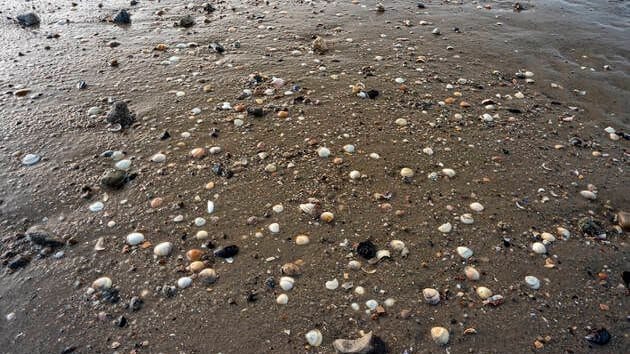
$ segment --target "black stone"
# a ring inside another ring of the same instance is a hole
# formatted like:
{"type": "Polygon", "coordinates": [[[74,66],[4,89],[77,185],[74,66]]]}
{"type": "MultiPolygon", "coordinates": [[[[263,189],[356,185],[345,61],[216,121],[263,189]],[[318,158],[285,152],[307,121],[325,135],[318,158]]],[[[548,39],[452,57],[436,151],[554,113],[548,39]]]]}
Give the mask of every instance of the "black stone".
{"type": "Polygon", "coordinates": [[[262,117],[264,116],[264,112],[263,108],[259,107],[248,107],[247,110],[248,114],[253,116],[256,117],[262,117]]]}
{"type": "Polygon", "coordinates": [[[29,241],[33,244],[43,247],[48,247],[55,248],[60,247],[64,245],[64,243],[60,241],[53,238],[47,230],[41,227],[37,226],[33,226],[27,230],[25,235],[29,241]]]}
{"type": "Polygon", "coordinates": [[[607,344],[610,340],[611,339],[611,335],[605,328],[601,328],[601,329],[595,331],[586,336],[585,339],[590,342],[599,345],[603,345],[607,344]]]}
{"type": "Polygon", "coordinates": [[[417,8],[422,9],[426,8],[426,5],[422,3],[417,3],[417,8]]]}
{"type": "Polygon", "coordinates": [[[624,271],[622,274],[622,278],[627,288],[630,288],[630,271],[624,271]]]}
{"type": "Polygon", "coordinates": [[[165,140],[170,138],[171,136],[169,132],[168,131],[164,131],[160,137],[160,140],[165,140]]]}
{"type": "Polygon", "coordinates": [[[582,233],[587,235],[596,237],[600,235],[605,234],[605,231],[600,221],[593,219],[589,217],[586,217],[579,220],[578,225],[582,233]]]}
{"type": "Polygon", "coordinates": [[[213,5],[209,3],[205,3],[203,6],[203,10],[208,13],[212,13],[212,12],[216,11],[216,9],[213,5]]]}
{"type": "Polygon", "coordinates": [[[360,242],[357,247],[357,253],[361,256],[366,259],[370,259],[376,256],[376,248],[374,244],[370,241],[368,240],[366,241],[360,242]]]}
{"type": "Polygon", "coordinates": [[[112,189],[118,189],[122,188],[127,181],[128,177],[127,173],[123,171],[112,169],[113,170],[106,171],[100,180],[101,186],[112,189]]]}
{"type": "Polygon", "coordinates": [[[121,328],[126,326],[128,321],[127,320],[124,316],[120,315],[115,321],[116,326],[117,326],[121,328]]]}
{"type": "Polygon", "coordinates": [[[370,99],[374,99],[379,95],[379,91],[375,90],[370,90],[366,92],[366,93],[370,99]]]}
{"type": "Polygon", "coordinates": [[[212,167],[212,172],[216,174],[217,176],[221,176],[222,175],[224,170],[222,165],[219,163],[215,163],[212,167]]]}
{"type": "Polygon", "coordinates": [[[192,27],[195,23],[194,18],[190,15],[185,15],[187,16],[183,16],[177,23],[178,26],[186,28],[192,27]]]}
{"type": "Polygon", "coordinates": [[[29,13],[22,14],[17,16],[17,20],[20,25],[26,27],[36,26],[40,24],[40,19],[38,15],[33,12],[27,12],[29,13]]]}
{"type": "Polygon", "coordinates": [[[25,267],[30,262],[30,258],[23,256],[19,256],[19,257],[15,259],[8,263],[8,268],[14,270],[25,267]]]}
{"type": "Polygon", "coordinates": [[[120,124],[123,128],[131,126],[135,121],[135,117],[131,114],[129,110],[126,102],[121,101],[114,102],[110,111],[107,115],[107,121],[112,124],[120,124]]]}
{"type": "Polygon", "coordinates": [[[117,13],[113,19],[114,23],[122,25],[131,24],[131,17],[129,13],[126,10],[122,9],[117,13]]]}
{"type": "Polygon", "coordinates": [[[215,51],[220,54],[224,53],[225,49],[220,43],[214,42],[209,45],[209,48],[215,51]]]}
{"type": "Polygon", "coordinates": [[[214,256],[222,258],[229,258],[235,256],[239,251],[239,247],[235,245],[231,245],[223,248],[218,249],[214,251],[214,256]]]}

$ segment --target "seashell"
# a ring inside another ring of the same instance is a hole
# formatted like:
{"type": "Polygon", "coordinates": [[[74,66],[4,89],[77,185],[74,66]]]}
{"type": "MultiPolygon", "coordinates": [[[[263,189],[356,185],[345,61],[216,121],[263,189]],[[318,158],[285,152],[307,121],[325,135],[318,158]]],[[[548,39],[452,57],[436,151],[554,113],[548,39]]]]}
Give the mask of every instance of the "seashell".
{"type": "Polygon", "coordinates": [[[597,196],[594,192],[587,190],[582,190],[584,191],[580,191],[580,195],[585,198],[589,200],[594,200],[598,197],[597,196]]]}
{"type": "Polygon", "coordinates": [[[205,148],[195,148],[190,151],[191,158],[192,157],[196,159],[200,159],[206,156],[207,153],[205,148]]]}
{"type": "Polygon", "coordinates": [[[361,173],[359,171],[355,170],[354,170],[349,173],[349,177],[354,180],[359,179],[361,177],[361,173]]]}
{"type": "Polygon", "coordinates": [[[134,232],[129,234],[128,234],[126,238],[128,244],[132,246],[138,245],[139,244],[145,241],[145,238],[143,234],[142,233],[134,232]]]}
{"type": "Polygon", "coordinates": [[[526,276],[525,279],[525,283],[531,288],[535,290],[539,289],[541,284],[540,283],[539,279],[533,276],[526,276]]]}
{"type": "Polygon", "coordinates": [[[480,274],[477,269],[471,266],[467,266],[464,268],[464,272],[467,278],[468,279],[474,281],[479,280],[480,278],[480,274]]]}
{"type": "Polygon", "coordinates": [[[119,170],[126,171],[131,167],[131,160],[125,159],[124,159],[115,163],[114,167],[119,170]]]}
{"type": "Polygon", "coordinates": [[[565,228],[561,227],[557,227],[556,232],[557,230],[558,235],[562,237],[562,238],[566,240],[567,239],[571,236],[570,231],[565,228]]]}
{"type": "Polygon", "coordinates": [[[451,226],[450,222],[446,222],[448,223],[442,224],[442,225],[438,227],[438,231],[442,232],[443,233],[449,233],[452,229],[452,224],[451,226]]]}
{"type": "Polygon", "coordinates": [[[235,245],[228,245],[230,246],[223,247],[215,250],[213,253],[215,257],[224,258],[230,258],[236,255],[239,251],[239,247],[235,245]]]}
{"type": "Polygon", "coordinates": [[[372,331],[360,338],[355,340],[345,339],[337,339],[333,342],[333,346],[337,353],[368,353],[373,352],[373,347],[372,342],[373,336],[372,331]]]}
{"type": "Polygon", "coordinates": [[[320,216],[320,220],[325,221],[323,222],[329,223],[333,221],[334,219],[334,214],[330,212],[323,212],[320,216]]]}
{"type": "Polygon", "coordinates": [[[442,173],[447,176],[447,177],[452,178],[456,175],[456,172],[452,169],[448,168],[444,168],[446,169],[442,169],[442,173]]]}
{"type": "Polygon", "coordinates": [[[154,162],[158,163],[162,163],[166,161],[166,155],[165,155],[161,153],[157,153],[151,157],[151,161],[154,162]]]}
{"type": "Polygon", "coordinates": [[[299,266],[294,263],[285,263],[281,268],[281,272],[286,275],[293,276],[301,274],[301,270],[299,266]]]}
{"type": "Polygon", "coordinates": [[[200,261],[193,261],[189,266],[189,270],[194,273],[197,273],[204,269],[206,266],[204,262],[200,261]]]}
{"type": "Polygon", "coordinates": [[[547,232],[543,232],[541,235],[542,240],[547,242],[550,243],[555,241],[556,239],[552,234],[547,232]]]}
{"type": "Polygon", "coordinates": [[[277,223],[273,223],[268,226],[268,230],[272,233],[279,233],[280,231],[280,225],[277,223]]]}
{"type": "Polygon", "coordinates": [[[485,305],[496,306],[494,307],[501,305],[504,301],[504,299],[502,295],[494,295],[483,301],[483,304],[485,305]]]}
{"type": "Polygon", "coordinates": [[[432,148],[428,147],[427,147],[422,150],[423,152],[424,153],[430,156],[434,154],[434,152],[432,148]]]}
{"type": "Polygon", "coordinates": [[[157,244],[154,248],[154,254],[157,256],[168,256],[171,252],[173,247],[172,243],[168,242],[164,242],[157,244]]]}
{"type": "Polygon", "coordinates": [[[401,126],[406,126],[407,124],[407,120],[403,118],[400,118],[396,119],[394,123],[397,125],[403,127],[401,126]]]}
{"type": "Polygon", "coordinates": [[[459,248],[458,246],[456,250],[458,254],[458,255],[463,258],[466,259],[470,258],[473,254],[473,252],[470,248],[461,246],[459,248]]]}
{"type": "Polygon", "coordinates": [[[325,284],[326,289],[331,290],[335,290],[338,288],[339,284],[338,280],[335,277],[335,279],[328,281],[325,284]]]}
{"type": "Polygon", "coordinates": [[[343,146],[343,150],[348,153],[353,153],[355,150],[355,146],[350,144],[348,144],[343,146]]]}
{"type": "Polygon", "coordinates": [[[464,224],[472,224],[474,223],[474,219],[471,214],[467,213],[460,215],[460,221],[464,224]]]}
{"type": "Polygon", "coordinates": [[[150,207],[153,208],[159,208],[163,203],[163,199],[159,197],[156,197],[150,201],[150,207]]]}
{"type": "Polygon", "coordinates": [[[353,260],[348,262],[347,268],[351,270],[358,270],[361,268],[361,264],[359,261],[353,260]]]}
{"type": "Polygon", "coordinates": [[[186,252],[186,258],[190,261],[199,261],[201,258],[204,252],[198,249],[192,249],[186,252]]]}
{"type": "Polygon", "coordinates": [[[367,308],[373,311],[374,310],[378,307],[378,302],[376,300],[372,299],[371,299],[367,301],[366,302],[365,304],[367,308]]]}
{"type": "Polygon", "coordinates": [[[210,214],[214,212],[215,208],[214,202],[212,201],[207,201],[207,210],[208,214],[210,214]]]}
{"type": "Polygon", "coordinates": [[[106,249],[104,245],[104,238],[100,236],[96,243],[94,247],[94,250],[97,251],[102,251],[106,249]]]}
{"type": "Polygon", "coordinates": [[[309,345],[316,347],[320,346],[322,342],[323,338],[321,333],[319,330],[315,329],[310,331],[305,334],[305,337],[309,345]]]}
{"type": "Polygon", "coordinates": [[[448,343],[450,335],[447,329],[443,327],[432,327],[430,331],[431,337],[434,342],[439,345],[445,345],[448,343]]]}
{"type": "Polygon", "coordinates": [[[318,152],[319,157],[325,158],[329,157],[331,153],[329,149],[325,147],[319,147],[321,148],[317,149],[317,154],[318,152]]]}
{"type": "Polygon", "coordinates": [[[304,204],[300,204],[299,207],[303,212],[312,216],[315,216],[317,211],[317,207],[316,204],[310,203],[306,203],[304,204]]]}
{"type": "Polygon", "coordinates": [[[215,283],[218,277],[215,270],[211,268],[205,268],[199,272],[198,277],[201,281],[208,285],[211,284],[215,283]]]}
{"type": "Polygon", "coordinates": [[[283,205],[279,204],[272,206],[272,210],[277,213],[280,213],[284,211],[284,209],[283,205]]]}
{"type": "Polygon", "coordinates": [[[431,288],[426,288],[422,291],[425,302],[432,305],[437,305],[440,301],[440,296],[439,292],[435,289],[431,288]]]}
{"type": "Polygon", "coordinates": [[[492,291],[489,288],[481,286],[476,289],[476,291],[477,295],[483,300],[487,299],[493,295],[492,291]]]}
{"type": "Polygon", "coordinates": [[[203,240],[208,238],[208,232],[203,230],[201,230],[196,233],[195,238],[198,240],[203,240]]]}
{"type": "Polygon", "coordinates": [[[354,292],[358,295],[364,295],[365,293],[365,289],[361,286],[356,286],[354,292]]]}
{"type": "Polygon", "coordinates": [[[400,170],[400,175],[405,178],[410,178],[414,176],[414,172],[412,169],[405,167],[400,170]]]}
{"type": "Polygon", "coordinates": [[[476,212],[480,212],[484,210],[485,209],[483,205],[482,204],[477,202],[474,202],[469,205],[470,209],[476,212]]]}
{"type": "Polygon", "coordinates": [[[388,298],[384,301],[384,305],[387,307],[393,307],[395,305],[396,301],[396,300],[392,298],[388,298]]]}
{"type": "Polygon", "coordinates": [[[99,201],[100,202],[96,202],[90,205],[89,205],[88,209],[93,212],[98,212],[103,210],[104,209],[104,205],[103,203],[99,201]]]}
{"type": "Polygon", "coordinates": [[[200,227],[205,225],[206,224],[206,220],[205,219],[201,217],[196,217],[194,221],[195,226],[196,226],[200,227]]]}
{"type": "Polygon", "coordinates": [[[24,156],[21,161],[23,165],[30,166],[35,164],[40,161],[41,157],[39,155],[33,154],[28,154],[24,156]]]}
{"type": "Polygon", "coordinates": [[[276,303],[280,305],[286,305],[288,302],[288,296],[285,294],[280,294],[276,299],[276,303]]]}
{"type": "Polygon", "coordinates": [[[283,290],[288,291],[292,289],[294,285],[295,281],[295,279],[291,277],[287,276],[284,276],[280,278],[279,284],[280,286],[283,290]]]}
{"type": "Polygon", "coordinates": [[[393,250],[397,251],[401,251],[405,248],[405,244],[403,241],[399,240],[393,240],[389,242],[389,245],[393,250]]]}
{"type": "Polygon", "coordinates": [[[534,253],[539,254],[544,254],[547,252],[546,248],[544,244],[540,242],[536,242],[532,244],[531,248],[534,253]]]}
{"type": "Polygon", "coordinates": [[[178,279],[177,284],[179,288],[185,288],[189,287],[192,283],[192,278],[188,277],[182,277],[178,279]]]}
{"type": "Polygon", "coordinates": [[[295,238],[295,243],[298,245],[305,245],[309,244],[310,240],[308,236],[306,235],[297,235],[295,238]]]}
{"type": "Polygon", "coordinates": [[[101,277],[97,279],[92,283],[91,287],[97,290],[106,289],[108,289],[112,287],[112,280],[108,277],[101,277]]]}

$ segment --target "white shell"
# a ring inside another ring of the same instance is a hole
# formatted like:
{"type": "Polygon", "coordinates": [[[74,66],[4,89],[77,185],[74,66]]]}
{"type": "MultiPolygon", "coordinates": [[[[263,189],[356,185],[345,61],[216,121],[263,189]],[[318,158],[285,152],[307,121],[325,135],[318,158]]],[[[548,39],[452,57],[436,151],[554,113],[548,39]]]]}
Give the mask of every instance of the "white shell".
{"type": "Polygon", "coordinates": [[[273,223],[269,225],[268,228],[271,233],[279,233],[280,229],[280,225],[277,223],[273,223]]]}
{"type": "Polygon", "coordinates": [[[182,277],[178,279],[177,284],[179,288],[185,288],[189,287],[192,283],[192,278],[188,277],[182,277]]]}
{"type": "Polygon", "coordinates": [[[312,215],[314,214],[316,209],[316,205],[312,203],[307,203],[303,204],[300,204],[299,207],[303,212],[307,214],[312,215]]]}
{"type": "Polygon", "coordinates": [[[280,294],[276,299],[276,303],[280,305],[286,305],[288,302],[288,296],[285,294],[280,294]]]}
{"type": "Polygon", "coordinates": [[[439,292],[435,289],[431,288],[426,288],[422,291],[425,302],[432,305],[437,305],[440,301],[440,296],[439,292]]]}
{"type": "Polygon", "coordinates": [[[587,190],[582,190],[584,191],[580,191],[580,195],[585,198],[591,200],[595,200],[597,197],[595,193],[591,191],[587,190]]]}
{"type": "Polygon", "coordinates": [[[410,178],[414,176],[414,171],[411,169],[406,167],[401,169],[400,174],[401,176],[406,178],[410,178]]]}
{"type": "Polygon", "coordinates": [[[395,120],[395,124],[399,126],[406,126],[407,124],[407,120],[403,118],[399,118],[395,120]]]}
{"type": "Polygon", "coordinates": [[[443,233],[449,233],[452,229],[452,224],[451,226],[450,222],[446,222],[448,223],[442,224],[442,225],[438,227],[438,230],[443,233]]]}
{"type": "Polygon", "coordinates": [[[534,242],[531,247],[532,251],[538,254],[544,254],[547,252],[546,248],[544,244],[540,242],[534,242]]]}
{"type": "Polygon", "coordinates": [[[284,211],[284,208],[282,204],[277,204],[272,207],[272,210],[277,213],[280,213],[284,211]]]}
{"type": "Polygon", "coordinates": [[[359,270],[361,267],[361,263],[359,261],[353,260],[351,261],[349,261],[348,266],[347,264],[348,269],[355,270],[359,270]]]}
{"type": "Polygon", "coordinates": [[[554,242],[556,239],[552,234],[547,232],[543,232],[541,235],[541,239],[542,237],[543,241],[545,241],[549,243],[554,242]]]}
{"type": "Polygon", "coordinates": [[[422,150],[425,154],[430,156],[434,154],[434,152],[432,148],[428,147],[427,147],[422,150]]]}
{"type": "Polygon", "coordinates": [[[526,276],[525,279],[525,283],[531,288],[535,290],[540,288],[540,283],[539,279],[533,276],[526,276]]]}
{"type": "Polygon", "coordinates": [[[104,205],[103,203],[99,201],[100,202],[96,202],[90,205],[89,205],[88,209],[93,212],[98,212],[103,210],[104,209],[104,205]]]}
{"type": "Polygon", "coordinates": [[[325,147],[320,147],[317,151],[318,155],[323,158],[325,158],[329,157],[331,153],[329,149],[325,147]]]}
{"type": "Polygon", "coordinates": [[[154,254],[158,256],[168,256],[171,252],[173,247],[171,242],[163,242],[158,244],[154,247],[154,254]]]}
{"type": "Polygon", "coordinates": [[[201,217],[198,217],[194,219],[194,224],[199,227],[204,226],[206,224],[206,220],[205,219],[201,217]]]}
{"type": "Polygon", "coordinates": [[[92,283],[92,288],[99,290],[100,289],[107,289],[111,288],[112,284],[112,280],[108,277],[101,277],[97,279],[92,283]]]}
{"type": "Polygon", "coordinates": [[[343,150],[348,153],[352,153],[356,150],[355,149],[354,145],[348,144],[343,146],[343,150]]]}
{"type": "Polygon", "coordinates": [[[464,224],[472,224],[474,223],[474,219],[471,214],[467,213],[460,215],[460,221],[464,224]]]}
{"type": "Polygon", "coordinates": [[[393,250],[397,251],[401,251],[405,248],[405,244],[403,241],[399,240],[393,240],[389,242],[389,245],[393,250]]]}
{"type": "Polygon", "coordinates": [[[473,252],[470,248],[461,246],[456,249],[459,256],[465,259],[466,259],[470,258],[473,254],[473,252]]]}
{"type": "Polygon", "coordinates": [[[453,169],[447,168],[443,169],[442,168],[442,173],[450,178],[454,177],[456,174],[456,173],[453,169]]]}
{"type": "Polygon", "coordinates": [[[480,275],[479,271],[475,268],[471,266],[467,266],[464,268],[464,272],[467,278],[468,279],[474,281],[479,280],[480,276],[480,275]]]}
{"type": "Polygon", "coordinates": [[[40,161],[41,157],[38,155],[32,154],[28,154],[24,156],[21,161],[23,165],[27,165],[28,166],[33,165],[40,161]]]}
{"type": "Polygon", "coordinates": [[[335,279],[328,281],[325,284],[326,289],[330,290],[334,290],[338,288],[339,284],[338,280],[335,277],[335,279]]]}
{"type": "Polygon", "coordinates": [[[469,205],[470,209],[474,211],[479,212],[483,211],[485,209],[483,205],[482,204],[477,202],[474,202],[469,205]]]}
{"type": "Polygon", "coordinates": [[[203,240],[208,238],[208,232],[204,230],[201,230],[196,233],[195,238],[199,240],[203,240]]]}
{"type": "Polygon", "coordinates": [[[492,291],[489,288],[481,286],[476,289],[476,292],[479,297],[484,300],[492,296],[493,295],[492,291]]]}
{"type": "Polygon", "coordinates": [[[129,169],[131,165],[131,160],[125,159],[124,159],[115,163],[115,167],[116,169],[125,171],[129,169]]]}
{"type": "Polygon", "coordinates": [[[356,286],[354,292],[358,295],[364,295],[365,293],[365,289],[361,286],[356,286]]]}
{"type": "Polygon", "coordinates": [[[431,337],[434,342],[439,345],[444,345],[448,343],[450,337],[449,333],[447,329],[443,327],[432,327],[430,331],[431,337]]]}
{"type": "Polygon", "coordinates": [[[349,173],[349,177],[354,180],[359,179],[361,177],[361,173],[359,171],[355,170],[354,170],[349,173]]]}
{"type": "Polygon", "coordinates": [[[375,310],[378,306],[378,302],[376,300],[372,299],[366,301],[365,306],[371,310],[375,310]]]}
{"type": "Polygon", "coordinates": [[[159,153],[157,153],[151,157],[151,161],[154,162],[158,163],[162,163],[166,161],[166,155],[159,153]]]}
{"type": "Polygon", "coordinates": [[[306,235],[297,235],[295,239],[295,243],[298,245],[307,245],[310,241],[309,237],[306,235]]]}
{"type": "Polygon", "coordinates": [[[134,246],[144,242],[145,238],[143,234],[142,233],[134,232],[127,235],[126,239],[128,244],[134,246]]]}
{"type": "Polygon", "coordinates": [[[198,275],[199,279],[205,283],[206,284],[211,284],[215,283],[218,277],[216,272],[214,269],[210,268],[206,268],[206,269],[201,270],[198,275]]]}
{"type": "Polygon", "coordinates": [[[305,337],[309,345],[316,347],[320,346],[322,342],[323,338],[321,333],[319,330],[315,329],[310,331],[305,334],[305,337]]]}
{"type": "Polygon", "coordinates": [[[208,214],[210,214],[214,212],[215,206],[213,201],[208,201],[207,204],[207,210],[208,214]]]}
{"type": "Polygon", "coordinates": [[[388,298],[384,301],[384,305],[387,307],[393,307],[395,305],[396,301],[396,300],[392,298],[388,298]]]}
{"type": "Polygon", "coordinates": [[[288,291],[292,289],[294,285],[295,279],[291,277],[285,276],[284,276],[280,278],[279,284],[282,289],[286,291],[288,291]]]}

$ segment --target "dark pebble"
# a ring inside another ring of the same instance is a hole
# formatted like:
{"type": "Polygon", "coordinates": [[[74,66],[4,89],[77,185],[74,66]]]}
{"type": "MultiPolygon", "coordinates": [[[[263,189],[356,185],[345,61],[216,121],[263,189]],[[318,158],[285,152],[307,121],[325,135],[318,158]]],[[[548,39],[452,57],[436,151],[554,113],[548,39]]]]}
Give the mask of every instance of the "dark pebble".
{"type": "Polygon", "coordinates": [[[129,110],[126,102],[121,101],[114,102],[110,111],[107,115],[107,121],[112,124],[120,124],[123,128],[131,126],[135,122],[135,117],[131,114],[129,110]]]}
{"type": "Polygon", "coordinates": [[[370,90],[366,92],[366,93],[370,99],[374,99],[379,95],[379,91],[375,90],[370,90]]]}
{"type": "Polygon", "coordinates": [[[123,25],[127,24],[131,24],[131,20],[130,15],[126,10],[122,9],[117,13],[113,19],[113,22],[117,24],[121,24],[123,25]]]}
{"type": "Polygon", "coordinates": [[[370,259],[376,256],[376,248],[374,244],[370,241],[368,240],[366,241],[360,242],[357,247],[357,253],[361,256],[366,259],[370,259]]]}
{"type": "Polygon", "coordinates": [[[235,256],[239,251],[239,247],[235,245],[231,245],[223,248],[218,249],[214,251],[214,255],[217,257],[224,258],[229,258],[235,256]]]}
{"type": "Polygon", "coordinates": [[[264,116],[264,112],[263,108],[259,107],[248,107],[247,110],[248,114],[253,116],[256,117],[262,117],[264,116]]]}
{"type": "Polygon", "coordinates": [[[106,171],[100,180],[101,185],[108,188],[113,189],[118,189],[122,188],[128,179],[127,172],[113,169],[112,170],[106,171]]]}
{"type": "Polygon", "coordinates": [[[40,19],[38,15],[33,12],[29,12],[29,13],[22,14],[17,16],[18,23],[23,26],[26,27],[36,26],[40,24],[40,19]]]}
{"type": "Polygon", "coordinates": [[[604,328],[595,331],[586,336],[585,339],[590,342],[599,345],[604,345],[608,343],[610,341],[611,337],[610,333],[604,328]]]}
{"type": "Polygon", "coordinates": [[[9,265],[7,265],[9,269],[16,270],[25,267],[30,262],[30,258],[23,256],[19,256],[19,257],[12,261],[7,264],[9,265]]]}

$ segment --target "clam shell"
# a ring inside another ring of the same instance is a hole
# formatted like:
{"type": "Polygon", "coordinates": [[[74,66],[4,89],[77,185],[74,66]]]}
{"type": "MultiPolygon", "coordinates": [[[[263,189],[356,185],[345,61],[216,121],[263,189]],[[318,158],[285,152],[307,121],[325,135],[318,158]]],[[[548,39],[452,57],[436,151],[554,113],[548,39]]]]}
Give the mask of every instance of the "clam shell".
{"type": "Polygon", "coordinates": [[[328,281],[325,284],[326,289],[331,290],[335,290],[339,287],[339,283],[337,279],[335,277],[335,279],[328,281]]]}
{"type": "Polygon", "coordinates": [[[539,279],[533,276],[526,276],[525,279],[525,283],[531,288],[535,290],[536,290],[540,288],[540,283],[539,279]]]}
{"type": "Polygon", "coordinates": [[[282,289],[286,291],[288,291],[292,289],[294,285],[295,281],[295,279],[291,277],[285,276],[284,276],[280,278],[279,284],[282,289]]]}
{"type": "Polygon", "coordinates": [[[382,260],[384,258],[391,258],[391,255],[389,250],[378,250],[376,253],[375,257],[372,258],[368,260],[368,263],[371,264],[375,264],[382,260]]]}
{"type": "Polygon", "coordinates": [[[475,268],[471,266],[467,266],[464,268],[464,272],[467,278],[468,279],[474,281],[478,280],[480,279],[480,275],[479,271],[475,268]]]}
{"type": "Polygon", "coordinates": [[[580,195],[585,198],[589,200],[594,200],[598,197],[597,196],[594,192],[587,190],[582,190],[584,191],[580,191],[580,195]]]}
{"type": "Polygon", "coordinates": [[[359,261],[353,260],[351,261],[349,261],[348,266],[347,264],[348,269],[355,270],[359,270],[361,267],[361,263],[359,261]]]}
{"type": "Polygon", "coordinates": [[[195,148],[190,151],[191,158],[192,157],[196,159],[200,159],[206,156],[207,153],[205,148],[195,148]]]}
{"type": "Polygon", "coordinates": [[[214,269],[210,268],[206,268],[199,272],[198,277],[200,280],[206,284],[211,284],[215,283],[218,277],[216,272],[214,269]]]}
{"type": "Polygon", "coordinates": [[[158,163],[162,163],[166,161],[166,155],[159,153],[157,153],[151,157],[151,161],[154,162],[158,163]]]}
{"type": "Polygon", "coordinates": [[[134,246],[139,244],[145,241],[145,238],[143,234],[142,233],[134,232],[127,235],[126,240],[129,245],[134,246]]]}
{"type": "Polygon", "coordinates": [[[460,221],[464,224],[472,224],[474,223],[474,219],[470,213],[465,213],[460,216],[460,221]]]}
{"type": "Polygon", "coordinates": [[[214,202],[212,201],[207,201],[207,213],[210,214],[214,212],[215,208],[214,202]]]}
{"type": "Polygon", "coordinates": [[[547,242],[550,243],[555,241],[556,239],[552,234],[547,232],[543,232],[541,235],[542,240],[547,242]]]}
{"type": "Polygon", "coordinates": [[[360,338],[355,340],[345,339],[337,339],[333,342],[333,346],[338,353],[367,353],[373,351],[372,340],[373,334],[370,332],[360,338]]]}
{"type": "Polygon", "coordinates": [[[487,299],[493,295],[492,291],[489,288],[481,286],[476,289],[476,292],[479,297],[484,300],[487,299]]]}
{"type": "Polygon", "coordinates": [[[276,299],[276,303],[280,305],[286,305],[288,302],[288,296],[285,294],[280,294],[276,299]]]}
{"type": "Polygon", "coordinates": [[[477,202],[474,202],[469,205],[470,209],[476,212],[480,212],[484,210],[485,209],[483,205],[482,204],[477,202]]]}
{"type": "Polygon", "coordinates": [[[437,305],[440,301],[440,296],[439,292],[435,289],[431,288],[426,288],[422,291],[425,302],[432,305],[437,305]]]}
{"type": "Polygon", "coordinates": [[[303,212],[312,216],[314,216],[316,213],[316,208],[317,208],[316,204],[312,203],[303,203],[305,204],[300,204],[299,207],[303,212]]]}
{"type": "Polygon", "coordinates": [[[540,242],[536,242],[532,244],[531,248],[534,253],[539,254],[544,254],[547,252],[546,248],[544,244],[540,242]]]}
{"type": "Polygon", "coordinates": [[[193,261],[189,266],[189,270],[194,273],[195,273],[199,272],[205,268],[205,263],[201,261],[193,261]]]}
{"type": "Polygon", "coordinates": [[[405,167],[400,170],[400,175],[405,178],[410,178],[414,176],[414,171],[410,168],[405,167]]]}
{"type": "Polygon", "coordinates": [[[279,233],[280,231],[280,225],[277,223],[273,223],[268,226],[268,230],[272,233],[279,233]]]}
{"type": "Polygon", "coordinates": [[[295,238],[295,243],[298,245],[307,245],[310,241],[309,237],[306,235],[297,235],[295,238]]]}
{"type": "Polygon", "coordinates": [[[334,214],[330,212],[323,212],[320,216],[320,220],[321,220],[324,222],[329,223],[333,221],[334,219],[334,214]]]}
{"type": "Polygon", "coordinates": [[[157,256],[167,256],[171,253],[173,246],[170,242],[164,242],[157,244],[154,248],[154,254],[157,256]]]}
{"type": "Polygon", "coordinates": [[[192,283],[192,278],[188,277],[182,277],[178,279],[177,284],[179,288],[185,288],[189,287],[192,283]]]}
{"type": "Polygon", "coordinates": [[[199,261],[201,258],[204,252],[198,249],[192,249],[186,252],[186,258],[190,261],[199,261]]]}
{"type": "Polygon", "coordinates": [[[319,330],[315,329],[310,331],[305,334],[305,337],[309,345],[316,347],[320,346],[322,342],[323,338],[321,333],[319,330]]]}
{"type": "Polygon", "coordinates": [[[443,233],[449,233],[452,229],[452,225],[448,222],[438,227],[438,231],[439,231],[443,233]]]}
{"type": "Polygon", "coordinates": [[[444,168],[446,169],[442,169],[442,173],[447,176],[447,177],[452,178],[456,175],[456,172],[452,169],[448,168],[444,168]]]}
{"type": "Polygon", "coordinates": [[[97,290],[104,289],[108,289],[112,287],[112,280],[108,277],[100,277],[93,282],[91,287],[97,290]]]}
{"type": "Polygon", "coordinates": [[[450,337],[449,333],[447,329],[443,327],[432,327],[430,331],[431,337],[434,342],[439,345],[444,345],[448,343],[450,337]]]}

